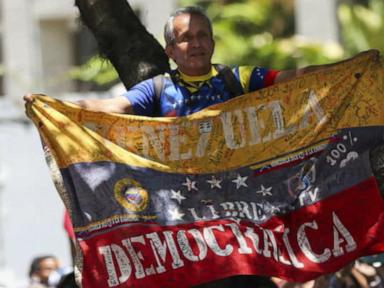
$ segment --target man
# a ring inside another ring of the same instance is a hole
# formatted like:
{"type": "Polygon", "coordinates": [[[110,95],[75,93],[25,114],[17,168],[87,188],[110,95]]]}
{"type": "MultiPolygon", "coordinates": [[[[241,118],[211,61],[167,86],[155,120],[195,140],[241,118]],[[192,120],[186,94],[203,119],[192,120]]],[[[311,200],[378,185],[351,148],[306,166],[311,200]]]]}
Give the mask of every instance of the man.
{"type": "MultiPolygon", "coordinates": [[[[165,26],[164,34],[166,42],[165,52],[177,65],[177,69],[171,72],[162,79],[162,89],[157,96],[154,78],[139,83],[121,96],[108,99],[94,99],[80,100],[77,104],[86,109],[111,113],[119,113],[152,116],[182,116],[191,114],[211,105],[225,101],[234,96],[228,89],[224,79],[219,75],[218,68],[212,65],[211,60],[214,49],[214,44],[211,22],[202,10],[196,7],[187,7],[178,10],[170,16],[165,26]]],[[[241,87],[243,94],[261,89],[276,83],[287,80],[313,69],[309,67],[297,70],[277,71],[257,67],[244,66],[232,68],[235,79],[241,87]]],[[[24,96],[25,101],[32,101],[32,96],[29,94],[24,96]]]]}
{"type": "MultiPolygon", "coordinates": [[[[258,90],[279,82],[285,81],[304,73],[318,69],[324,66],[309,67],[295,70],[277,71],[256,67],[247,66],[235,67],[229,73],[227,69],[212,64],[211,60],[215,47],[211,23],[209,19],[202,10],[196,7],[187,7],[178,10],[170,16],[165,26],[164,34],[166,42],[165,53],[177,64],[177,69],[160,78],[152,78],[139,83],[121,96],[108,99],[90,99],[77,101],[79,105],[83,108],[95,111],[153,116],[182,116],[191,114],[211,105],[223,102],[238,95],[258,90]]],[[[239,276],[225,279],[198,287],[251,287],[274,287],[274,285],[265,278],[239,276]]],[[[33,97],[29,94],[23,98],[27,101],[32,101],[33,97]]]]}

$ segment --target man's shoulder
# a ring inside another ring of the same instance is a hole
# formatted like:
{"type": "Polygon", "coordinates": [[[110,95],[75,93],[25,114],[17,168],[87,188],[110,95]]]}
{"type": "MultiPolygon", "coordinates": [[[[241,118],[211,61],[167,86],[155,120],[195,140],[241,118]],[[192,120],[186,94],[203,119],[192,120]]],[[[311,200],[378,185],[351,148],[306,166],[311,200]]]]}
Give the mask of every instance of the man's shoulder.
{"type": "Polygon", "coordinates": [[[149,78],[137,83],[128,90],[129,91],[142,90],[152,91],[159,85],[165,85],[165,84],[169,85],[172,81],[171,77],[169,73],[162,73],[164,74],[159,74],[153,77],[149,78]]]}
{"type": "Polygon", "coordinates": [[[260,69],[260,67],[255,65],[233,65],[219,64],[215,64],[215,69],[219,72],[223,70],[225,70],[230,69],[238,78],[244,76],[244,75],[248,76],[252,73],[258,69],[260,69]]]}
{"type": "Polygon", "coordinates": [[[157,82],[156,81],[160,80],[163,81],[172,81],[173,74],[171,73],[175,73],[172,71],[171,72],[167,72],[159,74],[155,76],[145,80],[138,84],[143,83],[143,85],[153,84],[157,82]]]}

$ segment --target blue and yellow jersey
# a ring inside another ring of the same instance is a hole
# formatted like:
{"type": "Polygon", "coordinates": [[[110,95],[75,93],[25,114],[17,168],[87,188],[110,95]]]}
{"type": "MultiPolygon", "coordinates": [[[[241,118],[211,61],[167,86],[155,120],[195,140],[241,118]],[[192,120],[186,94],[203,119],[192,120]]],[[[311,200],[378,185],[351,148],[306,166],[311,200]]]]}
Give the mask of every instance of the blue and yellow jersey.
{"type": "MultiPolygon", "coordinates": [[[[146,116],[166,116],[170,117],[177,116],[185,116],[201,110],[211,105],[223,102],[231,98],[230,92],[226,89],[224,81],[222,77],[218,77],[218,72],[213,65],[211,71],[205,75],[197,76],[188,76],[177,70],[171,72],[172,78],[169,74],[165,74],[163,88],[159,99],[157,99],[153,79],[146,80],[139,83],[123,94],[129,100],[133,107],[135,114],[146,116]]],[[[243,88],[244,93],[255,91],[263,88],[272,85],[276,76],[278,71],[252,66],[239,66],[232,69],[235,76],[243,88]]]]}

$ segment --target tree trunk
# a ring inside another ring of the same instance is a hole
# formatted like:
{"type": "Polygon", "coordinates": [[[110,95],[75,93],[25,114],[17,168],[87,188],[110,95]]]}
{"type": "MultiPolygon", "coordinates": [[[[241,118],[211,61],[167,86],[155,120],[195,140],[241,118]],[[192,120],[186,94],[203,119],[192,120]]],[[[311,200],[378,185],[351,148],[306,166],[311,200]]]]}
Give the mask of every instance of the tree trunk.
{"type": "Polygon", "coordinates": [[[109,59],[115,68],[121,80],[127,89],[139,82],[169,70],[169,60],[162,47],[151,34],[149,34],[131,8],[126,0],[75,0],[75,4],[79,9],[81,18],[83,22],[91,31],[95,37],[98,44],[101,55],[109,59]]]}

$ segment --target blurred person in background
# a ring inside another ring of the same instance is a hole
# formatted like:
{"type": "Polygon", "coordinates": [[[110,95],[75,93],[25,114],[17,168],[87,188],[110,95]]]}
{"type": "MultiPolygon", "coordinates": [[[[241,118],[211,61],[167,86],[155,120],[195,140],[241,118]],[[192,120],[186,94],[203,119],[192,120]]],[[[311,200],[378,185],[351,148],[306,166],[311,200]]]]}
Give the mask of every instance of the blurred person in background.
{"type": "Polygon", "coordinates": [[[45,255],[43,256],[39,256],[34,258],[31,263],[29,272],[29,276],[30,282],[28,288],[38,288],[55,287],[61,281],[62,277],[66,275],[72,271],[72,269],[61,266],[60,262],[55,256],[51,255],[45,255]]]}
{"type": "Polygon", "coordinates": [[[59,268],[59,261],[55,256],[49,255],[42,256],[36,257],[32,260],[30,267],[29,276],[30,280],[30,284],[28,288],[37,288],[50,287],[49,283],[49,278],[51,274],[59,268]]]}

